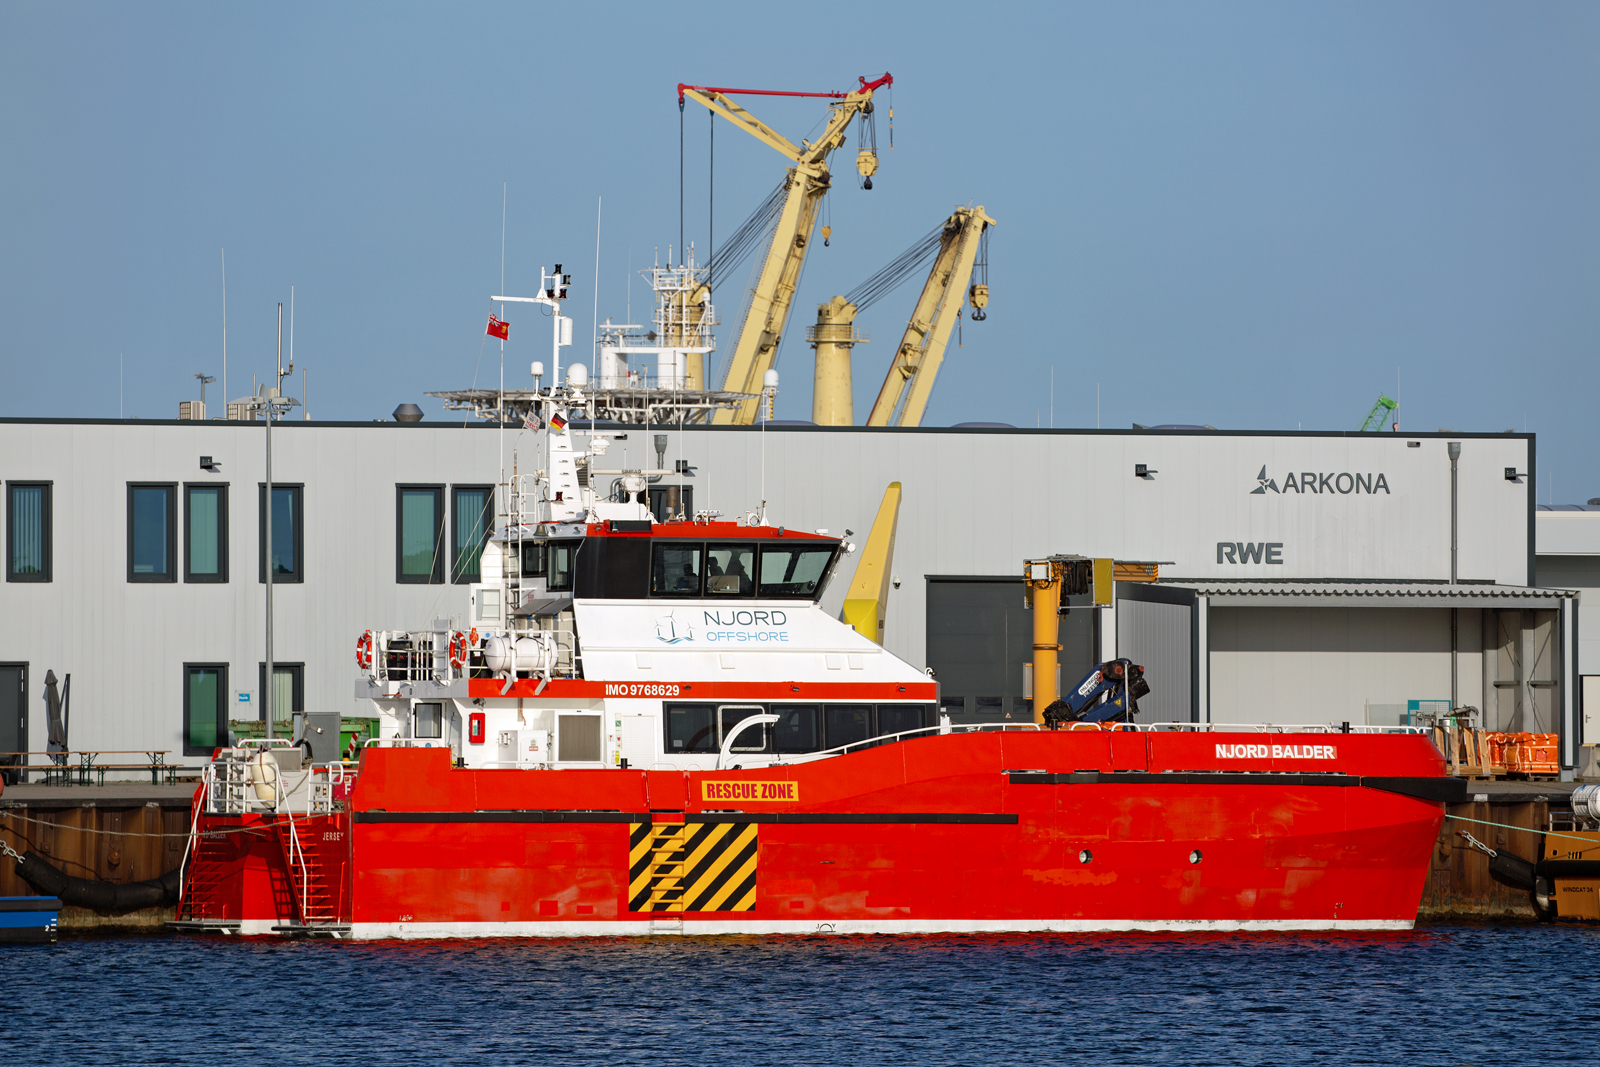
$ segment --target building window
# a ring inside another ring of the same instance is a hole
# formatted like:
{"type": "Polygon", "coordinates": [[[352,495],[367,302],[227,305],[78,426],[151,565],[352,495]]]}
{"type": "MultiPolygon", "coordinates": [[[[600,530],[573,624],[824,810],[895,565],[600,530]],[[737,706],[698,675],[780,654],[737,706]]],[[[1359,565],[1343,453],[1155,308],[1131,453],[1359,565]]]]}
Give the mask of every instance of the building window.
{"type": "Polygon", "coordinates": [[[184,559],[185,557],[185,582],[222,583],[228,582],[228,516],[226,484],[203,483],[185,485],[184,559]]]}
{"type": "MultiPolygon", "coordinates": [[[[288,663],[274,662],[273,724],[290,722],[294,713],[304,711],[304,663],[288,663]]],[[[266,679],[265,663],[258,661],[258,682],[261,695],[260,716],[265,719],[264,710],[267,706],[266,679]]]]}
{"type": "Polygon", "coordinates": [[[397,554],[396,580],[400,583],[429,584],[443,582],[443,486],[405,486],[397,486],[396,550],[397,554]]]}
{"type": "Polygon", "coordinates": [[[128,490],[128,582],[176,582],[176,514],[177,486],[173,484],[130,484],[128,490]]]}
{"type": "Polygon", "coordinates": [[[48,582],[52,580],[52,546],[51,483],[12,483],[7,486],[6,552],[7,556],[7,580],[15,582],[48,582]]]}
{"type": "Polygon", "coordinates": [[[210,756],[214,749],[228,745],[225,695],[228,687],[228,666],[224,664],[185,664],[183,695],[184,731],[184,756],[210,756]]]}
{"type": "MultiPolygon", "coordinates": [[[[303,486],[274,483],[272,505],[273,515],[272,548],[274,583],[300,583],[304,581],[303,555],[303,486]]],[[[258,581],[264,583],[266,579],[266,493],[264,484],[258,487],[258,581]]]]}
{"type": "Polygon", "coordinates": [[[672,519],[686,519],[693,516],[693,486],[652,486],[648,488],[649,507],[655,522],[664,523],[672,519]]]}
{"type": "Polygon", "coordinates": [[[452,488],[453,564],[453,581],[458,584],[475,583],[481,580],[480,562],[483,549],[494,529],[493,486],[456,486],[452,488]]]}

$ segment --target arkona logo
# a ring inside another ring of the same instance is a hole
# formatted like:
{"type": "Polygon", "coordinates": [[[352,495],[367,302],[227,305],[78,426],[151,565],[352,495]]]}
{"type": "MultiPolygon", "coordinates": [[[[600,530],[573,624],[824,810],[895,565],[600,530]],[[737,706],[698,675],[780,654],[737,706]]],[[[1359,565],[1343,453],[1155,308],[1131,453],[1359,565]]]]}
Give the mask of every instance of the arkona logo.
{"type": "Polygon", "coordinates": [[[1375,494],[1378,490],[1390,495],[1390,488],[1383,473],[1371,474],[1300,472],[1290,472],[1284,476],[1281,489],[1276,478],[1269,477],[1264,464],[1257,477],[1258,487],[1250,491],[1251,496],[1269,492],[1285,494],[1292,492],[1300,493],[1375,494]]]}

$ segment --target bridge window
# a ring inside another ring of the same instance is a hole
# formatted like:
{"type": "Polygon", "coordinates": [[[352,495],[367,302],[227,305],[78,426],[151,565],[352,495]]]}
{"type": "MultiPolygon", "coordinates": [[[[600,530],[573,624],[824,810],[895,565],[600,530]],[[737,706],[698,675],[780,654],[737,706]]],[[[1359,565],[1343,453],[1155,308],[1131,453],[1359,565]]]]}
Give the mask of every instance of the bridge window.
{"type": "Polygon", "coordinates": [[[827,572],[835,551],[832,545],[807,545],[783,546],[764,544],[761,549],[759,596],[763,598],[811,598],[815,596],[827,572]]]}
{"type": "Polygon", "coordinates": [[[695,597],[700,596],[703,546],[698,543],[663,541],[656,541],[653,546],[651,577],[651,594],[657,596],[672,596],[695,597]]]}
{"type": "Polygon", "coordinates": [[[755,586],[751,575],[754,570],[755,550],[754,545],[710,544],[707,551],[706,594],[713,597],[752,596],[755,586]]]}
{"type": "MultiPolygon", "coordinates": [[[[546,544],[541,541],[527,541],[521,543],[520,556],[521,576],[526,577],[541,577],[545,575],[547,551],[546,544]]],[[[513,545],[514,551],[517,546],[513,545]]]]}
{"type": "Polygon", "coordinates": [[[573,574],[576,558],[582,542],[578,540],[549,541],[547,588],[552,591],[570,591],[573,586],[573,574]]]}

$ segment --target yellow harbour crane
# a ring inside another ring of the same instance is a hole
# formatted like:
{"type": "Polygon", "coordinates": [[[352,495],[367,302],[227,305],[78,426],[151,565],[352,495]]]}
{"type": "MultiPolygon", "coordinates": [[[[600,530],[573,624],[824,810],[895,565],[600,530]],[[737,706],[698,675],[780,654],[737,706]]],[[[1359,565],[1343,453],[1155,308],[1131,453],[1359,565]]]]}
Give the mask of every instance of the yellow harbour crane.
{"type": "Polygon", "coordinates": [[[964,301],[970,301],[974,320],[985,319],[988,300],[986,234],[995,221],[981,207],[958,207],[951,216],[854,289],[819,306],[816,325],[807,329],[807,340],[816,349],[812,421],[820,425],[853,425],[852,348],[870,338],[854,325],[856,316],[900,285],[931,256],[934,261],[866,425],[919,426],[947,345],[964,301]],[[979,280],[967,286],[976,266],[980,272],[979,280]]]}
{"type": "MultiPolygon", "coordinates": [[[[782,205],[727,368],[723,390],[753,394],[751,399],[733,408],[718,410],[714,422],[751,425],[756,419],[766,371],[772,369],[817,220],[821,200],[830,188],[829,155],[845,143],[848,126],[858,115],[871,122],[874,90],[893,84],[892,76],[887,73],[871,82],[861,77],[859,88],[848,93],[805,93],[679,85],[680,103],[691,98],[792,160],[782,191],[782,205]],[[829,122],[815,141],[802,140],[798,147],[733,101],[734,94],[831,98],[829,122]]],[[[868,190],[879,163],[874,149],[864,136],[856,166],[868,190]]]]}
{"type": "Polygon", "coordinates": [[[980,257],[989,227],[996,224],[981,207],[956,209],[943,227],[935,261],[865,425],[917,427],[922,418],[948,344],[965,299],[970,302],[975,320],[983,320],[989,297],[986,268],[980,281],[967,285],[976,265],[986,266],[987,256],[980,257]]]}

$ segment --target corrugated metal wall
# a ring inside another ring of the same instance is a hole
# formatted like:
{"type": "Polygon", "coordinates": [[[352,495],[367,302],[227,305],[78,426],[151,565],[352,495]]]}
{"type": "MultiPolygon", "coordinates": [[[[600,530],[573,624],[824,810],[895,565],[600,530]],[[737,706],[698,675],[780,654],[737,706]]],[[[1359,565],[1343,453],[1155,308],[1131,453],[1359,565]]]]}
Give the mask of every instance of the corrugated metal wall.
{"type": "Polygon", "coordinates": [[[1151,693],[1139,702],[1138,722],[1187,722],[1193,720],[1193,607],[1189,604],[1149,602],[1125,599],[1118,601],[1116,617],[1118,655],[1144,667],[1151,693]]]}
{"type": "MultiPolygon", "coordinates": [[[[695,465],[696,506],[736,514],[759,506],[763,481],[773,523],[866,535],[888,481],[904,485],[885,644],[921,667],[927,630],[925,574],[1016,575],[1024,558],[1057,552],[1176,561],[1162,572],[1169,577],[1444,578],[1449,568],[1449,479],[1443,439],[1424,438],[1414,450],[1399,435],[1346,436],[1068,431],[887,431],[776,428],[669,432],[668,457],[695,465]],[[1218,562],[1218,542],[1280,543],[1280,564],[1218,562]],[[1384,474],[1389,493],[1345,492],[1347,473],[1384,474]],[[1314,485],[1316,490],[1285,491],[1292,472],[1314,485]],[[1136,461],[1159,472],[1149,480],[1132,476],[1136,461]]],[[[264,477],[261,424],[0,421],[0,479],[53,482],[53,582],[0,584],[0,662],[28,662],[32,679],[73,673],[73,747],[113,749],[181,748],[182,663],[215,662],[230,665],[230,689],[256,688],[263,641],[262,586],[258,581],[258,485],[264,477]],[[127,580],[127,483],[228,482],[230,579],[227,584],[130,584],[127,580]],[[200,470],[201,455],[215,457],[217,472],[200,470]]],[[[514,459],[523,474],[541,465],[532,434],[439,423],[287,424],[274,433],[276,482],[303,485],[305,583],[277,586],[277,660],[305,663],[306,706],[313,711],[352,711],[354,640],[364,628],[414,628],[465,609],[465,587],[395,583],[396,484],[489,484],[514,459]]],[[[1502,468],[1529,469],[1530,440],[1500,435],[1467,440],[1462,460],[1462,576],[1518,584],[1527,580],[1528,486],[1503,480],[1502,468]]],[[[654,466],[653,428],[612,444],[607,467],[654,466]]],[[[45,737],[41,683],[30,686],[32,742],[45,737]]],[[[849,578],[845,572],[823,603],[837,613],[849,578]]]]}

